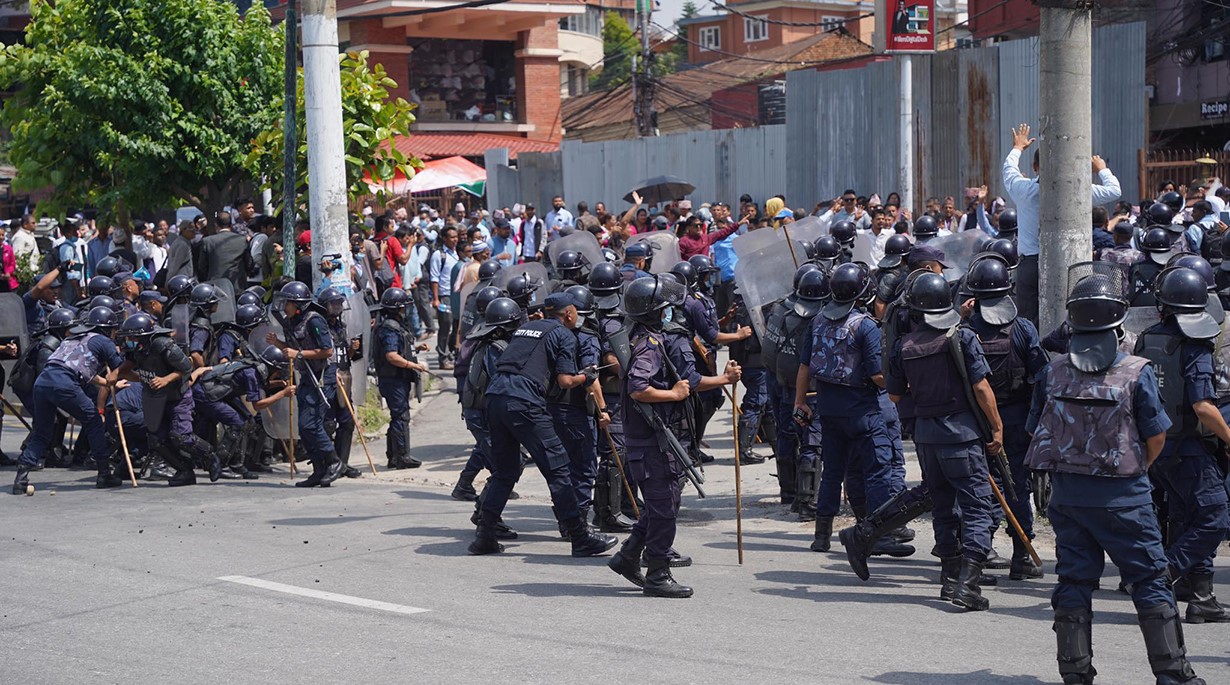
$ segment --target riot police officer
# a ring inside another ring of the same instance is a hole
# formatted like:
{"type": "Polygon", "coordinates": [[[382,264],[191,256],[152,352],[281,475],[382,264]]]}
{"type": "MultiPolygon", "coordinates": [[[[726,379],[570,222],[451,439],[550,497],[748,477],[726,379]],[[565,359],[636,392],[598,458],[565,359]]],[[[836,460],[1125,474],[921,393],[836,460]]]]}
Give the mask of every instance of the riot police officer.
{"type": "Polygon", "coordinates": [[[561,292],[574,285],[585,285],[587,277],[588,260],[581,254],[573,250],[563,250],[557,255],[553,266],[559,278],[553,285],[552,292],[561,292]]]}
{"type": "Polygon", "coordinates": [[[909,391],[915,418],[914,438],[933,508],[937,555],[941,557],[941,597],[969,610],[985,610],[990,605],[979,589],[982,568],[991,546],[991,490],[984,449],[995,453],[1002,449],[1003,429],[988,380],[989,371],[978,339],[970,329],[956,328],[961,318],[953,309],[950,289],[943,276],[925,272],[912,280],[908,294],[914,329],[902,337],[890,354],[889,394],[896,403],[909,391]]]}
{"type": "Polygon", "coordinates": [[[313,303],[311,289],[303,282],[293,281],[282,286],[278,293],[286,341],[281,341],[270,332],[266,341],[279,347],[293,364],[301,361],[296,387],[297,414],[299,434],[313,466],[313,473],[306,479],[295,483],[296,487],[328,487],[342,475],[343,467],[324,423],[338,404],[334,342],[326,320],[313,303]]]}
{"type": "Polygon", "coordinates": [[[840,244],[829,234],[818,238],[813,244],[814,257],[812,261],[827,275],[839,264],[842,257],[842,250],[840,244]]]}
{"type": "Polygon", "coordinates": [[[1136,307],[1146,307],[1156,305],[1154,285],[1159,274],[1166,264],[1174,254],[1166,230],[1158,226],[1146,230],[1141,241],[1140,248],[1145,254],[1146,258],[1131,265],[1128,271],[1128,279],[1130,286],[1128,294],[1130,305],[1136,307]]]}
{"type": "Polygon", "coordinates": [[[939,229],[938,223],[934,217],[928,214],[923,214],[916,219],[913,225],[912,230],[915,240],[915,245],[922,245],[928,243],[938,235],[939,229]]]}
{"type": "Polygon", "coordinates": [[[418,468],[423,463],[411,456],[409,434],[410,416],[409,403],[412,386],[419,374],[427,371],[426,367],[417,361],[415,338],[406,326],[405,319],[409,307],[414,306],[413,299],[402,288],[389,288],[382,294],[380,307],[381,321],[376,331],[374,350],[379,390],[389,409],[390,422],[386,433],[388,469],[418,468]]]}
{"type": "Polygon", "coordinates": [[[639,278],[650,276],[646,269],[646,262],[650,256],[651,248],[649,243],[639,242],[627,246],[624,251],[623,262],[619,269],[621,276],[625,283],[630,283],[639,278]]]}
{"type": "MultiPolygon", "coordinates": [[[[345,392],[347,398],[354,397],[351,372],[353,362],[359,360],[361,338],[351,338],[344,315],[347,305],[346,296],[337,288],[329,287],[321,290],[317,295],[317,302],[322,309],[334,344],[334,353],[332,361],[336,366],[337,383],[345,392]]],[[[358,478],[362,472],[348,464],[354,438],[355,422],[346,401],[340,401],[327,408],[326,427],[333,440],[338,457],[341,461],[343,477],[358,478]]]]}
{"type": "Polygon", "coordinates": [[[612,349],[610,338],[625,326],[621,310],[623,277],[619,269],[612,264],[599,264],[594,267],[589,277],[588,286],[594,296],[598,322],[597,331],[602,352],[599,379],[610,421],[598,439],[599,470],[594,489],[593,503],[595,524],[602,532],[613,533],[629,532],[635,522],[628,516],[633,513],[632,503],[624,500],[625,490],[631,491],[632,483],[625,484],[622,455],[626,452],[623,436],[621,369],[612,349]]]}
{"type": "MultiPolygon", "coordinates": [[[[484,325],[486,308],[497,299],[507,299],[505,291],[493,286],[487,286],[478,290],[472,303],[479,313],[479,318],[466,334],[459,347],[458,357],[454,366],[454,377],[458,379],[457,390],[459,395],[464,395],[464,386],[478,347],[492,332],[492,327],[484,325]],[[468,333],[473,332],[476,326],[483,326],[484,334],[478,337],[471,337],[468,333]]],[[[483,440],[476,437],[476,442],[451,494],[452,498],[459,501],[476,501],[479,495],[472,484],[482,469],[487,468],[489,460],[483,440]]],[[[475,408],[481,414],[481,400],[475,408]]],[[[463,420],[465,414],[463,405],[463,420]]]]}
{"type": "Polygon", "coordinates": [[[1230,621],[1230,617],[1213,594],[1213,559],[1228,530],[1226,476],[1218,462],[1218,455],[1230,442],[1230,430],[1215,403],[1219,396],[1214,384],[1216,373],[1224,373],[1224,363],[1214,357],[1214,341],[1222,329],[1206,311],[1208,297],[1204,278],[1190,268],[1172,267],[1163,271],[1158,279],[1156,296],[1164,321],[1144,331],[1136,341],[1136,354],[1152,362],[1159,378],[1162,403],[1173,425],[1167,430],[1165,445],[1150,471],[1166,492],[1172,524],[1178,532],[1166,551],[1172,579],[1185,577],[1192,594],[1186,613],[1187,621],[1194,623],[1230,621]]]}
{"type": "Polygon", "coordinates": [[[496,537],[496,525],[521,472],[520,447],[525,447],[547,480],[556,515],[569,534],[573,556],[590,556],[603,553],[617,543],[614,537],[596,533],[581,519],[570,477],[568,456],[553,428],[546,406],[545,394],[552,377],[558,387],[564,390],[594,382],[597,378],[596,368],[577,369],[578,341],[570,330],[576,326],[578,299],[567,292],[549,295],[545,302],[546,318],[526,323],[516,331],[508,347],[500,357],[486,392],[487,421],[491,432],[492,475],[482,504],[476,538],[468,550],[475,555],[495,553],[503,550],[496,537]]]}
{"type": "Polygon", "coordinates": [[[1128,304],[1121,275],[1094,267],[1083,277],[1076,280],[1067,300],[1068,324],[1074,332],[1070,352],[1052,360],[1037,379],[1028,427],[1034,437],[1027,455],[1028,467],[1050,473],[1052,490],[1047,514],[1055,533],[1058,583],[1052,595],[1059,672],[1067,685],[1093,684],[1096,671],[1092,663],[1092,594],[1103,574],[1105,554],[1116,564],[1135,605],[1150,665],[1158,684],[1202,684],[1188,661],[1174,596],[1167,584],[1167,557],[1163,548],[1161,529],[1153,509],[1147,470],[1161,452],[1171,423],[1164,410],[1155,373],[1146,359],[1119,352],[1116,330],[1124,322],[1128,304]]]}
{"type": "Polygon", "coordinates": [[[753,452],[752,448],[759,434],[767,435],[766,442],[771,448],[775,440],[775,407],[769,403],[768,377],[770,372],[765,365],[760,337],[752,327],[752,320],[741,294],[735,292],[732,318],[735,326],[741,328],[746,327],[752,330],[752,334],[744,340],[731,343],[729,347],[730,358],[738,363],[743,371],[741,381],[745,389],[742,402],[739,408],[739,442],[737,446],[742,464],[762,464],[766,459],[753,452]]]}
{"type": "Polygon", "coordinates": [[[255,304],[242,304],[237,308],[234,323],[223,324],[222,328],[217,335],[218,363],[226,363],[249,355],[249,338],[254,328],[267,320],[267,314],[264,308],[255,304]]]}
{"type": "MultiPolygon", "coordinates": [[[[478,281],[463,303],[462,312],[459,322],[459,338],[464,339],[475,325],[484,319],[485,305],[490,303],[490,298],[484,303],[479,303],[479,294],[489,286],[492,280],[502,267],[499,261],[490,259],[481,264],[478,270],[478,281]]],[[[463,376],[455,374],[459,378],[463,376]]]]}
{"type": "Polygon", "coordinates": [[[998,216],[998,224],[996,237],[1015,241],[1017,237],[1018,227],[1018,220],[1017,209],[1009,208],[1003,210],[998,216]]]}
{"type": "Polygon", "coordinates": [[[193,287],[189,296],[189,306],[191,310],[191,317],[189,327],[189,341],[188,350],[195,367],[199,368],[211,364],[217,360],[217,344],[211,316],[217,309],[218,304],[225,295],[210,283],[202,283],[193,287]]]}
{"type": "Polygon", "coordinates": [[[887,239],[884,246],[884,257],[878,262],[878,275],[889,271],[898,272],[906,271],[906,259],[912,248],[912,244],[908,236],[901,234],[893,234],[887,239]]]}
{"type": "Polygon", "coordinates": [[[13,494],[25,494],[29,475],[52,441],[57,411],[63,411],[78,421],[89,441],[89,449],[97,467],[96,488],[118,487],[123,481],[112,472],[109,463],[109,445],[103,422],[97,411],[97,399],[90,385],[109,387],[115,383],[115,372],[124,362],[111,337],[116,324],[114,311],[102,307],[90,310],[81,324],[71,329],[68,336],[51,355],[34,385],[33,431],[20,458],[12,490],[13,494]]]}
{"type": "Polygon", "coordinates": [[[841,254],[837,261],[838,265],[852,261],[854,245],[857,238],[857,228],[853,222],[844,219],[833,224],[830,229],[830,236],[836,240],[841,249],[841,254]]]}

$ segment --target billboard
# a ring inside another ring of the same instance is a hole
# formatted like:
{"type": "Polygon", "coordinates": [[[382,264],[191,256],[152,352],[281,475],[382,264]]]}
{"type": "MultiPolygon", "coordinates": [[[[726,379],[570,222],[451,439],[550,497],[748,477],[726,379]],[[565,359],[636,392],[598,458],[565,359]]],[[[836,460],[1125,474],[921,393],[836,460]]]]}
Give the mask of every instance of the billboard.
{"type": "Polygon", "coordinates": [[[936,41],[935,0],[877,0],[876,22],[876,42],[878,51],[888,53],[929,53],[935,51],[936,41]]]}

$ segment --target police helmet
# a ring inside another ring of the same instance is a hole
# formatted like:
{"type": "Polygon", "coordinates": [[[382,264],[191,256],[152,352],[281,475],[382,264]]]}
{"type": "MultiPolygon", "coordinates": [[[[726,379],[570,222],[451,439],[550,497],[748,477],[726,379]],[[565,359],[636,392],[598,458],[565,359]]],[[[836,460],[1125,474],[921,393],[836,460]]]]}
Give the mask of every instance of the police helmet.
{"type": "Polygon", "coordinates": [[[285,373],[289,367],[289,360],[284,351],[274,345],[268,345],[259,354],[261,360],[270,366],[275,370],[285,373]]]}
{"type": "Polygon", "coordinates": [[[1018,266],[1019,260],[1019,255],[1016,242],[1008,239],[1001,238],[995,240],[988,245],[988,251],[1002,256],[1010,269],[1014,269],[1018,266]]]}
{"type": "Polygon", "coordinates": [[[878,262],[878,267],[882,269],[888,269],[895,268],[901,265],[912,248],[912,244],[907,235],[895,234],[888,237],[884,246],[884,257],[878,262]]]}
{"type": "Polygon", "coordinates": [[[690,288],[695,288],[698,280],[698,275],[694,266],[688,261],[680,261],[671,267],[671,272],[679,277],[681,282],[690,288]]]}
{"type": "Polygon", "coordinates": [[[936,236],[940,230],[937,222],[934,217],[928,214],[923,214],[914,222],[913,233],[916,238],[928,238],[936,236]]]}
{"type": "Polygon", "coordinates": [[[1168,191],[1159,198],[1159,202],[1154,204],[1159,204],[1164,205],[1171,210],[1172,216],[1177,214],[1183,210],[1184,204],[1184,199],[1177,191],[1168,191]]]}
{"type": "Polygon", "coordinates": [[[819,237],[815,242],[814,247],[815,255],[813,259],[817,261],[831,261],[837,259],[841,253],[841,247],[835,238],[829,235],[819,237]]]}
{"type": "Polygon", "coordinates": [[[507,297],[505,291],[499,288],[492,286],[487,286],[478,290],[475,296],[475,307],[477,312],[485,312],[489,304],[496,299],[507,297]]]}
{"type": "Polygon", "coordinates": [[[480,282],[488,282],[499,272],[502,267],[500,263],[493,259],[489,259],[481,264],[478,270],[478,278],[480,282]]]}
{"type": "Polygon", "coordinates": [[[633,320],[654,328],[660,326],[662,311],[683,301],[686,292],[684,286],[673,278],[667,278],[663,275],[638,278],[630,284],[625,294],[623,304],[624,310],[633,320]]]}
{"type": "Polygon", "coordinates": [[[108,333],[118,324],[118,317],[117,312],[107,307],[97,306],[91,308],[81,322],[80,328],[87,330],[91,330],[108,333]]]}
{"type": "Polygon", "coordinates": [[[1069,282],[1073,282],[1066,303],[1068,323],[1073,331],[1079,333],[1091,333],[1109,331],[1121,325],[1128,313],[1128,299],[1125,292],[1126,284],[1121,266],[1105,262],[1088,262],[1070,267],[1069,282]]]}
{"type": "Polygon", "coordinates": [[[1196,272],[1205,280],[1206,286],[1209,291],[1213,291],[1217,289],[1216,281],[1216,277],[1213,269],[1209,262],[1199,255],[1191,254],[1179,254],[1173,256],[1169,261],[1167,267],[1180,267],[1190,269],[1196,272]]]}
{"type": "Polygon", "coordinates": [[[825,317],[831,320],[840,320],[846,317],[858,302],[866,297],[871,288],[870,271],[866,265],[858,262],[852,262],[836,266],[829,277],[829,286],[831,294],[831,301],[825,308],[823,313],[825,317]]]}
{"type": "Polygon", "coordinates": [[[614,264],[608,263],[602,263],[594,266],[587,283],[591,291],[597,295],[601,295],[619,291],[623,284],[623,279],[618,267],[614,264]]]}
{"type": "Polygon", "coordinates": [[[802,278],[807,273],[821,270],[816,264],[808,262],[799,266],[793,278],[793,287],[795,291],[797,291],[802,278]]]}
{"type": "Polygon", "coordinates": [[[258,285],[253,285],[243,291],[246,293],[253,293],[263,302],[268,291],[262,286],[258,285]]]}
{"type": "Polygon", "coordinates": [[[91,297],[99,295],[113,295],[117,288],[117,286],[111,277],[99,275],[90,279],[87,286],[87,292],[91,297]]]}
{"type": "Polygon", "coordinates": [[[167,281],[166,286],[168,294],[172,301],[188,296],[197,283],[192,277],[181,274],[172,277],[167,281]]]}
{"type": "Polygon", "coordinates": [[[193,287],[189,297],[189,304],[193,307],[198,307],[202,308],[211,306],[219,302],[223,294],[213,285],[208,283],[202,283],[193,287]]]}
{"type": "Polygon", "coordinates": [[[619,261],[618,253],[612,249],[604,246],[601,250],[606,263],[615,263],[619,261]]]}
{"type": "Polygon", "coordinates": [[[698,276],[703,279],[707,274],[719,272],[719,268],[714,264],[711,258],[706,255],[700,254],[691,256],[688,260],[692,265],[696,271],[698,276]]]}
{"type": "Polygon", "coordinates": [[[857,229],[853,222],[846,220],[836,222],[830,227],[830,235],[840,244],[847,247],[853,245],[857,236],[857,229]]]}
{"type": "Polygon", "coordinates": [[[1145,211],[1145,225],[1150,227],[1155,226],[1169,226],[1173,221],[1174,216],[1176,212],[1167,205],[1161,202],[1155,202],[1148,207],[1145,211]]]}
{"type": "Polygon", "coordinates": [[[572,250],[563,250],[555,257],[555,268],[562,278],[579,281],[581,278],[584,267],[588,265],[588,262],[583,255],[576,251],[572,250]]]}
{"type": "Polygon", "coordinates": [[[64,307],[60,307],[52,311],[47,317],[45,321],[45,330],[51,331],[60,332],[73,326],[76,320],[76,316],[73,310],[64,307]]]}
{"type": "Polygon", "coordinates": [[[998,216],[998,229],[1000,234],[1007,233],[1016,233],[1018,229],[1018,218],[1017,209],[1009,208],[1003,210],[998,216]]]}
{"type": "Polygon", "coordinates": [[[527,276],[523,274],[513,277],[507,284],[508,297],[516,302],[520,306],[525,307],[534,293],[538,286],[527,276]]]}
{"type": "Polygon", "coordinates": [[[951,291],[947,282],[943,276],[928,272],[914,278],[907,293],[907,301],[911,310],[921,315],[923,322],[935,329],[946,329],[960,323],[960,314],[953,309],[951,291]]]}
{"type": "Polygon", "coordinates": [[[316,300],[326,312],[331,316],[336,317],[341,315],[345,309],[346,305],[346,296],[340,291],[332,287],[327,287],[318,294],[316,300]]]}
{"type": "Polygon", "coordinates": [[[390,287],[383,292],[380,301],[380,308],[387,311],[401,309],[410,305],[412,300],[407,292],[403,288],[390,287]]]}
{"type": "Polygon", "coordinates": [[[120,333],[124,337],[132,338],[152,336],[156,331],[157,327],[153,318],[148,314],[141,312],[129,316],[122,324],[120,333]]]}
{"type": "Polygon", "coordinates": [[[499,297],[488,303],[484,310],[484,322],[490,326],[508,329],[514,329],[520,326],[522,319],[522,310],[511,298],[499,297]]]}
{"type": "Polygon", "coordinates": [[[573,297],[575,301],[581,303],[576,307],[578,315],[585,316],[593,314],[596,306],[594,295],[587,287],[580,285],[568,286],[564,291],[573,297]]]}
{"type": "Polygon", "coordinates": [[[262,300],[256,293],[246,290],[237,296],[236,301],[236,306],[253,305],[258,305],[262,304],[262,300]]]}
{"type": "Polygon", "coordinates": [[[106,307],[114,311],[120,309],[119,305],[115,299],[107,295],[99,295],[89,299],[87,304],[83,307],[79,308],[82,312],[82,317],[84,320],[84,314],[87,314],[89,309],[96,307],[106,307]]]}
{"type": "Polygon", "coordinates": [[[965,289],[977,299],[987,299],[1000,297],[1011,292],[1012,282],[1010,271],[1007,261],[995,253],[984,253],[973,260],[966,274],[965,281],[965,289]]]}
{"type": "Polygon", "coordinates": [[[800,239],[796,241],[801,244],[807,260],[815,259],[815,246],[812,241],[804,239],[800,239]]]}
{"type": "Polygon", "coordinates": [[[813,269],[809,271],[800,271],[802,275],[798,280],[795,290],[795,296],[794,311],[800,316],[806,318],[813,318],[823,306],[825,301],[830,295],[829,279],[820,269],[813,269]]]}
{"type": "Polygon", "coordinates": [[[255,304],[243,304],[236,310],[235,323],[240,327],[246,329],[251,329],[263,322],[266,318],[266,311],[262,306],[255,304]]]}
{"type": "Polygon", "coordinates": [[[1172,254],[1171,241],[1169,233],[1166,229],[1158,227],[1148,228],[1141,240],[1140,245],[1141,250],[1147,254],[1150,260],[1159,265],[1165,265],[1169,260],[1172,254]]]}
{"type": "Polygon", "coordinates": [[[1195,270],[1184,267],[1170,267],[1160,272],[1155,285],[1155,292],[1159,308],[1165,315],[1173,315],[1180,329],[1187,337],[1200,340],[1212,339],[1221,333],[1221,327],[1217,320],[1208,312],[1208,300],[1216,298],[1210,296],[1203,276],[1195,270]]]}
{"type": "Polygon", "coordinates": [[[292,302],[302,307],[312,301],[312,296],[311,289],[304,283],[297,281],[292,281],[282,286],[277,295],[285,302],[292,302]]]}
{"type": "Polygon", "coordinates": [[[101,276],[111,277],[122,271],[130,271],[131,269],[121,268],[120,260],[113,256],[106,256],[99,260],[95,266],[95,273],[101,276]]]}

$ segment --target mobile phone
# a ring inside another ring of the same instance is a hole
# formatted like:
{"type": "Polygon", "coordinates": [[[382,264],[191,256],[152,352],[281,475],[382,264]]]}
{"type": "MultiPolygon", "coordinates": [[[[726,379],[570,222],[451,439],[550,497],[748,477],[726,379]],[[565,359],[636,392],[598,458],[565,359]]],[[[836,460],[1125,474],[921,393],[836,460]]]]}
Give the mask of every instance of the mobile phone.
{"type": "Polygon", "coordinates": [[[1219,213],[1219,217],[1221,222],[1230,225],[1230,211],[1223,211],[1219,213]]]}
{"type": "Polygon", "coordinates": [[[794,411],[792,416],[796,423],[801,425],[805,425],[809,422],[809,418],[805,412],[800,408],[796,408],[794,411]]]}

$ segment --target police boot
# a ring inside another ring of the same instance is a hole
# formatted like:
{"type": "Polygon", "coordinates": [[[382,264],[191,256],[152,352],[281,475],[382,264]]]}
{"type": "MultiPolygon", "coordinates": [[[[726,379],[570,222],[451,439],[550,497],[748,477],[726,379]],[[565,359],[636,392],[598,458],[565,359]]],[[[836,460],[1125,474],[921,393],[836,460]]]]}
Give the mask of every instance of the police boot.
{"type": "Polygon", "coordinates": [[[612,556],[607,565],[610,569],[638,587],[644,588],[646,580],[640,569],[640,561],[644,548],[644,542],[638,535],[632,535],[627,538],[617,553],[612,556]]]}
{"type": "Polygon", "coordinates": [[[109,463],[105,463],[98,469],[95,487],[98,489],[106,489],[118,487],[124,485],[124,480],[115,474],[112,470],[109,463]]]}
{"type": "Polygon", "coordinates": [[[186,458],[168,444],[150,434],[148,438],[148,447],[153,453],[162,457],[168,467],[173,470],[173,474],[168,478],[168,487],[178,487],[196,484],[196,478],[191,461],[186,458]]]}
{"type": "Polygon", "coordinates": [[[646,573],[643,588],[643,594],[653,597],[676,598],[687,598],[693,595],[692,588],[678,584],[673,578],[668,560],[651,560],[648,564],[648,569],[646,573]]]}
{"type": "Polygon", "coordinates": [[[622,474],[617,467],[611,466],[606,470],[607,476],[603,481],[606,497],[602,498],[597,490],[594,499],[595,519],[601,532],[610,533],[625,533],[631,531],[634,521],[624,516],[621,509],[624,497],[624,486],[622,474]]]}
{"type": "Polygon", "coordinates": [[[974,611],[981,611],[989,608],[989,601],[982,596],[979,584],[982,577],[982,564],[964,557],[961,562],[960,575],[958,579],[955,593],[952,600],[953,604],[974,611]]]}
{"type": "Polygon", "coordinates": [[[1010,567],[1009,580],[1021,580],[1042,578],[1044,574],[1042,567],[1034,563],[1026,545],[1014,531],[1012,535],[1013,545],[1013,554],[1010,567]]]}
{"type": "Polygon", "coordinates": [[[310,476],[303,480],[294,482],[295,487],[308,488],[316,487],[321,485],[327,470],[324,460],[317,457],[313,457],[309,460],[314,468],[310,476]]]}
{"type": "Polygon", "coordinates": [[[1086,609],[1055,609],[1053,629],[1056,634],[1058,671],[1065,685],[1091,685],[1097,673],[1092,664],[1092,612],[1086,609]]]}
{"type": "Polygon", "coordinates": [[[170,479],[175,474],[168,466],[164,458],[161,455],[155,454],[151,458],[150,468],[146,478],[148,480],[154,480],[165,481],[170,479]]]}
{"type": "MultiPolygon", "coordinates": [[[[503,521],[502,516],[498,516],[493,525],[495,533],[495,537],[500,540],[510,540],[518,538],[518,533],[506,525],[503,521]]],[[[476,526],[480,525],[481,517],[481,500],[475,505],[475,510],[470,519],[472,523],[476,526]]]]}
{"type": "Polygon", "coordinates": [[[468,501],[472,502],[478,500],[478,494],[473,485],[474,478],[478,474],[470,474],[463,471],[457,483],[451,493],[452,499],[459,501],[468,501]]]}
{"type": "Polygon", "coordinates": [[[940,599],[947,601],[952,601],[955,597],[961,569],[962,560],[962,556],[954,556],[950,557],[941,557],[941,571],[940,578],[941,586],[940,599]]]}
{"type": "Polygon", "coordinates": [[[889,535],[930,508],[930,502],[924,498],[916,497],[912,490],[902,490],[864,520],[840,532],[839,537],[846,551],[847,558],[852,568],[860,579],[867,580],[870,574],[865,560],[872,555],[909,556],[915,552],[914,547],[892,539],[883,539],[885,535],[889,535]]]}
{"type": "MultiPolygon", "coordinates": [[[[672,547],[668,549],[667,555],[668,559],[668,563],[671,568],[683,568],[692,566],[692,558],[679,552],[672,547]]],[[[647,568],[649,563],[647,559],[642,558],[641,566],[647,568]]]]}
{"type": "Polygon", "coordinates": [[[1192,596],[1186,611],[1186,619],[1189,623],[1200,624],[1207,622],[1221,623],[1230,621],[1230,616],[1216,598],[1213,589],[1213,574],[1198,574],[1192,573],[1187,576],[1192,596]]]}
{"type": "Polygon", "coordinates": [[[799,463],[796,470],[797,486],[795,505],[798,504],[798,515],[799,521],[804,522],[815,520],[816,514],[816,504],[818,471],[816,460],[799,463]]]}
{"type": "Polygon", "coordinates": [[[809,548],[815,552],[829,552],[831,548],[831,538],[833,521],[833,517],[816,517],[815,524],[814,539],[809,548]]]}
{"type": "Polygon", "coordinates": [[[742,417],[739,418],[739,443],[738,447],[741,464],[751,465],[764,463],[765,459],[755,454],[752,449],[756,435],[756,427],[753,422],[742,417]]]}
{"type": "MultiPolygon", "coordinates": [[[[987,554],[987,558],[983,565],[985,569],[992,570],[1000,570],[1010,568],[1011,564],[1010,560],[1004,558],[992,547],[987,554]]],[[[994,530],[992,534],[992,540],[994,537],[994,530]]]]}
{"type": "Polygon", "coordinates": [[[1138,617],[1145,643],[1151,669],[1156,679],[1157,685],[1175,685],[1180,684],[1205,685],[1205,681],[1195,675],[1194,671],[1186,656],[1185,643],[1181,625],[1176,607],[1166,604],[1159,604],[1140,611],[1138,617]]]}
{"type": "Polygon", "coordinates": [[[565,522],[569,532],[569,539],[571,543],[571,553],[573,557],[582,557],[595,556],[603,553],[615,546],[619,542],[615,536],[603,534],[591,530],[581,518],[575,518],[565,522]]]}
{"type": "Polygon", "coordinates": [[[499,519],[497,515],[485,511],[480,513],[476,531],[476,538],[468,547],[469,553],[473,555],[483,555],[504,552],[504,547],[498,541],[496,534],[496,525],[499,519]]]}
{"type": "Polygon", "coordinates": [[[344,467],[343,463],[338,457],[336,453],[329,453],[324,457],[325,471],[320,483],[320,487],[328,487],[334,482],[343,476],[344,467]]]}
{"type": "Polygon", "coordinates": [[[225,461],[225,467],[220,470],[219,477],[223,479],[232,480],[244,479],[247,472],[244,466],[244,455],[241,448],[242,435],[238,427],[225,426],[218,444],[217,451],[225,461]]]}
{"type": "Polygon", "coordinates": [[[172,433],[171,438],[171,451],[177,450],[190,458],[185,460],[187,465],[191,467],[191,458],[209,472],[210,482],[215,482],[221,477],[222,465],[218,451],[211,448],[205,440],[195,434],[183,435],[172,433]]]}
{"type": "Polygon", "coordinates": [[[334,434],[334,443],[337,456],[340,462],[342,477],[354,479],[362,476],[361,471],[349,464],[353,445],[355,428],[353,422],[338,428],[334,434]]]}
{"type": "Polygon", "coordinates": [[[12,494],[17,495],[22,495],[26,494],[29,485],[28,476],[30,470],[23,464],[19,462],[14,483],[11,490],[12,494]]]}
{"type": "MultiPolygon", "coordinates": [[[[796,501],[796,464],[794,460],[778,456],[776,464],[780,497],[782,505],[793,505],[796,501]]],[[[797,514],[797,506],[794,510],[797,514]]]]}

